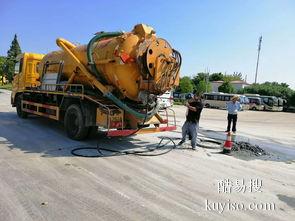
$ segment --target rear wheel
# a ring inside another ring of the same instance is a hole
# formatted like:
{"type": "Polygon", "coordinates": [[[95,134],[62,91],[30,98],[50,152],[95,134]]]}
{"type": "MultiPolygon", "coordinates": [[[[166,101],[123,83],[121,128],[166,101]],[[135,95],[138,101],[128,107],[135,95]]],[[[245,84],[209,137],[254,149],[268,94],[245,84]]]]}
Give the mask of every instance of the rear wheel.
{"type": "Polygon", "coordinates": [[[69,106],[66,111],[64,123],[67,134],[71,139],[78,140],[82,140],[86,138],[88,134],[89,129],[90,128],[85,126],[85,123],[82,111],[80,107],[76,104],[73,104],[69,106]]]}
{"type": "Polygon", "coordinates": [[[21,96],[18,96],[16,99],[16,107],[17,115],[21,118],[27,118],[28,114],[29,113],[24,112],[22,109],[22,100],[21,96]]]}

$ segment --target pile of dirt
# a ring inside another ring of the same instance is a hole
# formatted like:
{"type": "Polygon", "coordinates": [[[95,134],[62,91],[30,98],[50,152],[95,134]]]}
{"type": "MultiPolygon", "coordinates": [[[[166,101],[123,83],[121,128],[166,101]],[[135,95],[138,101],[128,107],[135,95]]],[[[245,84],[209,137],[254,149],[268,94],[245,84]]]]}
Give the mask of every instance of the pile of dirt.
{"type": "Polygon", "coordinates": [[[268,155],[268,154],[265,150],[261,148],[257,145],[253,145],[247,142],[238,142],[233,144],[232,151],[246,151],[251,153],[257,156],[268,155]]]}

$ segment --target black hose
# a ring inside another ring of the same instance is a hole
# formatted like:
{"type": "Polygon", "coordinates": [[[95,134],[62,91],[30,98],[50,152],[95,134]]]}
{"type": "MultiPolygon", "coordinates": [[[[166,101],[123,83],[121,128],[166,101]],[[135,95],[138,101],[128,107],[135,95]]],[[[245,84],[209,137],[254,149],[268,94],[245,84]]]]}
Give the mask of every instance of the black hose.
{"type": "Polygon", "coordinates": [[[101,157],[107,157],[124,155],[128,155],[147,156],[158,156],[163,155],[168,153],[174,149],[176,149],[176,145],[172,138],[168,137],[162,137],[160,141],[155,148],[140,151],[136,150],[132,151],[128,150],[126,151],[122,151],[106,148],[99,147],[98,142],[96,147],[86,147],[88,146],[80,147],[71,150],[71,154],[75,156],[92,158],[101,157]],[[94,155],[87,155],[76,153],[80,150],[97,150],[98,154],[94,155]],[[173,145],[165,151],[160,153],[151,154],[151,152],[153,152],[157,150],[159,150],[169,144],[171,141],[173,145]],[[114,154],[109,155],[104,155],[101,151],[106,151],[114,154]],[[163,144],[162,144],[164,140],[168,140],[169,141],[163,144]]]}

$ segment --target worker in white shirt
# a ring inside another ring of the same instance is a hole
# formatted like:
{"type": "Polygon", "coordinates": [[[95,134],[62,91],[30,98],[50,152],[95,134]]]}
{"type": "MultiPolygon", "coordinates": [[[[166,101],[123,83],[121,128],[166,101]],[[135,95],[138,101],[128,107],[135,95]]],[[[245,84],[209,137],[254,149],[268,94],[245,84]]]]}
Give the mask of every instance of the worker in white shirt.
{"type": "Polygon", "coordinates": [[[235,133],[236,131],[236,127],[238,111],[242,110],[241,109],[241,105],[239,101],[238,102],[239,98],[238,96],[233,96],[231,100],[227,104],[228,115],[227,120],[228,118],[228,123],[226,132],[230,132],[231,124],[232,121],[233,123],[232,128],[232,132],[235,133]]]}

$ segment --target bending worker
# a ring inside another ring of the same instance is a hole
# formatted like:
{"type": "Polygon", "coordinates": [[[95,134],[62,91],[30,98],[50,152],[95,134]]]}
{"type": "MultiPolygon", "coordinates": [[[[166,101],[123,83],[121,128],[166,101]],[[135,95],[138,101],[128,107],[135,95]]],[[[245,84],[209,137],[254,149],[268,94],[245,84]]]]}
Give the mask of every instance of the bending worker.
{"type": "Polygon", "coordinates": [[[200,117],[203,107],[202,101],[200,95],[195,93],[192,99],[188,102],[187,101],[186,106],[188,109],[185,123],[182,127],[182,139],[178,145],[182,145],[186,140],[186,136],[188,135],[190,136],[192,149],[195,150],[196,148],[197,133],[199,126],[199,121],[200,117]]]}
{"type": "Polygon", "coordinates": [[[230,132],[231,122],[233,122],[232,128],[232,132],[235,133],[236,131],[236,127],[238,111],[239,111],[241,110],[241,106],[239,100],[238,102],[239,98],[238,96],[233,96],[231,100],[227,104],[228,115],[227,120],[228,118],[228,123],[226,132],[230,132]]]}

